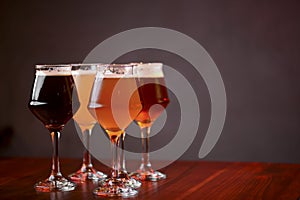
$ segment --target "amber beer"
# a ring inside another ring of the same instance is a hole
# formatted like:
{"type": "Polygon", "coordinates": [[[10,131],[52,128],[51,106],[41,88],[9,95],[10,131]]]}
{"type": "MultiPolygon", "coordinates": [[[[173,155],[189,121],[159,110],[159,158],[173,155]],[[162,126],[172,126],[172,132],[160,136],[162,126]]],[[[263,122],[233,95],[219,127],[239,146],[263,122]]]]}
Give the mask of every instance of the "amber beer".
{"type": "Polygon", "coordinates": [[[65,74],[49,73],[40,71],[36,73],[35,81],[33,85],[33,90],[29,104],[29,108],[34,115],[48,128],[54,128],[54,129],[62,127],[65,124],[71,119],[73,115],[72,110],[72,94],[74,86],[74,82],[71,73],[65,74]]]}
{"type": "Polygon", "coordinates": [[[138,81],[138,85],[141,85],[138,89],[142,105],[142,110],[135,119],[135,120],[139,125],[143,127],[150,126],[160,115],[167,106],[169,102],[167,90],[168,89],[164,86],[165,84],[164,78],[158,77],[160,78],[139,78],[138,81]],[[161,105],[159,106],[155,106],[156,104],[161,105]]]}
{"type": "Polygon", "coordinates": [[[95,85],[98,84],[99,88],[93,88],[99,91],[92,91],[91,102],[89,108],[92,112],[95,111],[97,119],[100,125],[104,128],[111,139],[119,137],[124,131],[127,126],[131,123],[141,110],[142,106],[140,100],[139,94],[137,90],[136,81],[135,77],[106,77],[102,78],[97,77],[96,80],[95,85]],[[129,101],[125,99],[129,99],[129,101]]]}

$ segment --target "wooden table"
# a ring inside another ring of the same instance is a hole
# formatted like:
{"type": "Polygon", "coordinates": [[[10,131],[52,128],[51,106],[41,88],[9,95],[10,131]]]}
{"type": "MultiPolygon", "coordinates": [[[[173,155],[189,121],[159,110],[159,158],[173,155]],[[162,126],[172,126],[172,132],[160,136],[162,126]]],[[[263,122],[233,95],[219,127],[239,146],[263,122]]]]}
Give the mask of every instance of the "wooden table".
{"type": "MultiPolygon", "coordinates": [[[[143,182],[143,186],[140,188],[138,196],[130,199],[179,199],[236,200],[243,200],[250,199],[257,200],[261,199],[272,200],[282,199],[283,200],[296,200],[300,195],[300,164],[294,164],[254,163],[223,162],[185,161],[178,161],[162,170],[168,175],[168,179],[157,182],[143,182]]],[[[92,183],[88,183],[78,184],[76,190],[69,192],[47,193],[37,193],[33,187],[34,183],[48,175],[50,164],[50,159],[14,158],[1,158],[0,163],[0,199],[48,199],[52,200],[71,199],[102,199],[93,195],[92,190],[97,186],[92,183]]],[[[80,160],[65,159],[61,159],[62,167],[62,172],[66,175],[77,169],[80,164],[80,160]]],[[[110,169],[95,161],[95,166],[103,171],[108,173],[110,169]]]]}

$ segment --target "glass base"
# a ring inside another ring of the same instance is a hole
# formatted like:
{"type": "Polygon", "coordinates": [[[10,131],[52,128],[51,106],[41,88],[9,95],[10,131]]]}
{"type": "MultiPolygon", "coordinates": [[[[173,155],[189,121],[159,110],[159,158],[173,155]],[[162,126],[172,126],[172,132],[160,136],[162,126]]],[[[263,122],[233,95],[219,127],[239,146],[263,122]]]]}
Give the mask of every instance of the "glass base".
{"type": "Polygon", "coordinates": [[[158,171],[136,171],[138,172],[134,172],[130,174],[130,178],[131,177],[137,180],[146,181],[155,181],[153,182],[160,180],[166,179],[166,175],[158,171]]]}
{"type": "Polygon", "coordinates": [[[141,182],[133,178],[128,178],[130,179],[124,179],[125,185],[135,189],[140,188],[142,184],[141,182]]]}
{"type": "Polygon", "coordinates": [[[100,187],[96,188],[92,193],[98,196],[109,197],[132,197],[137,195],[138,193],[138,191],[126,185],[126,183],[124,183],[123,184],[122,179],[120,179],[108,178],[110,179],[106,179],[99,182],[100,187]]]}
{"type": "Polygon", "coordinates": [[[39,182],[34,185],[35,190],[39,192],[57,192],[61,191],[62,192],[67,191],[71,191],[75,189],[76,185],[76,184],[70,181],[63,177],[59,177],[53,178],[55,177],[49,177],[48,179],[39,182]]]}
{"type": "Polygon", "coordinates": [[[103,179],[107,177],[107,175],[93,168],[81,168],[81,169],[74,173],[69,175],[68,177],[72,180],[74,181],[78,181],[82,182],[90,180],[93,181],[97,181],[103,179]]]}
{"type": "Polygon", "coordinates": [[[120,171],[118,177],[121,178],[124,183],[125,181],[125,185],[135,189],[140,188],[142,184],[141,182],[135,179],[130,177],[126,171],[120,171]]]}

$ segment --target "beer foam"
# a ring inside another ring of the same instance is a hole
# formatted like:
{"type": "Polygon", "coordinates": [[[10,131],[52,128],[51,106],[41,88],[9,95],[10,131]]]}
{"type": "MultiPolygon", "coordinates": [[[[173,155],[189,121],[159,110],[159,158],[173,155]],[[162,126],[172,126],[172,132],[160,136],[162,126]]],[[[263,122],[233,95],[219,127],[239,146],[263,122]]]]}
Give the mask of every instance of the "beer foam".
{"type": "Polygon", "coordinates": [[[41,76],[62,76],[71,75],[71,65],[67,64],[49,64],[41,65],[39,64],[35,66],[36,72],[35,74],[41,76]]]}
{"type": "Polygon", "coordinates": [[[131,64],[104,64],[100,66],[97,71],[97,77],[106,78],[132,78],[136,77],[133,72],[133,65],[131,64]]]}
{"type": "Polygon", "coordinates": [[[129,64],[116,64],[111,66],[111,69],[116,71],[112,72],[110,69],[109,65],[103,65],[103,67],[98,68],[97,75],[97,77],[106,78],[136,78],[140,77],[147,78],[162,78],[164,77],[163,70],[162,71],[163,64],[161,63],[131,63],[129,64]],[[119,73],[117,72],[118,70],[119,68],[119,73]],[[121,67],[124,66],[124,68],[121,67]]]}
{"type": "Polygon", "coordinates": [[[150,78],[162,78],[164,77],[163,70],[162,71],[163,64],[161,63],[136,63],[135,66],[134,71],[136,75],[137,73],[137,77],[150,78]]]}
{"type": "Polygon", "coordinates": [[[72,75],[71,71],[67,71],[65,70],[61,71],[57,70],[50,71],[42,70],[37,70],[35,74],[35,75],[42,76],[63,76],[72,75]]]}

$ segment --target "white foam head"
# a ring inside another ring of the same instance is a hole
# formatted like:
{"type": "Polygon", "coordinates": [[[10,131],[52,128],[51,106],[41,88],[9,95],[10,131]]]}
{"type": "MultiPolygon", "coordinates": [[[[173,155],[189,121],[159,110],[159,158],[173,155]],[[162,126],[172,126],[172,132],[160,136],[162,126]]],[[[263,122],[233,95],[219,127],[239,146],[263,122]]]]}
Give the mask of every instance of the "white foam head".
{"type": "Polygon", "coordinates": [[[138,78],[136,77],[147,78],[162,78],[164,77],[163,70],[163,64],[161,63],[132,63],[128,64],[104,64],[99,66],[97,76],[98,77],[120,78],[128,78],[133,77],[138,78]]]}
{"type": "Polygon", "coordinates": [[[71,75],[71,66],[69,65],[36,65],[36,73],[34,74],[41,76],[62,76],[71,75]]]}
{"type": "Polygon", "coordinates": [[[130,78],[135,77],[133,71],[133,64],[102,64],[104,65],[99,65],[97,72],[97,77],[103,78],[130,78]]]}
{"type": "Polygon", "coordinates": [[[148,78],[162,78],[164,77],[163,70],[163,64],[161,63],[135,63],[134,71],[137,76],[137,77],[148,78]]]}

